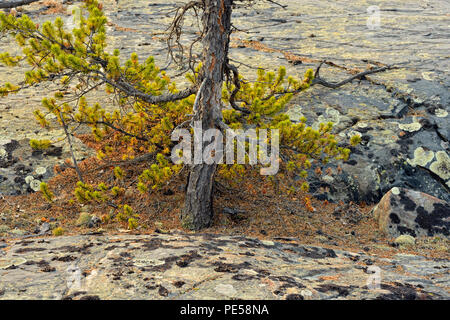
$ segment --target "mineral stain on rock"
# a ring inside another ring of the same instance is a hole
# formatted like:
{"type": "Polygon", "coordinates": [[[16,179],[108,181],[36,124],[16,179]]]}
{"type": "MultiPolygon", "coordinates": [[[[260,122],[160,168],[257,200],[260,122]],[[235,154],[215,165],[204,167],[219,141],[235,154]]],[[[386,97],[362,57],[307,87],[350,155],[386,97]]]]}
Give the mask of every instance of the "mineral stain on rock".
{"type": "Polygon", "coordinates": [[[435,299],[440,297],[425,291],[422,291],[420,287],[414,286],[409,284],[395,283],[394,285],[386,284],[381,284],[381,289],[387,290],[391,292],[387,294],[383,294],[377,297],[377,300],[430,300],[435,299]]]}
{"type": "Polygon", "coordinates": [[[414,237],[421,236],[438,236],[449,237],[450,221],[450,205],[446,202],[442,200],[420,192],[409,189],[394,187],[387,193],[377,205],[373,208],[372,212],[379,225],[380,230],[392,236],[397,237],[403,234],[408,234],[414,237]]]}
{"type": "Polygon", "coordinates": [[[434,203],[433,205],[434,207],[432,212],[428,212],[422,207],[417,208],[417,216],[415,220],[419,227],[427,230],[427,236],[433,236],[436,234],[441,234],[445,236],[450,236],[449,229],[450,231],[450,205],[442,203],[434,203]]]}
{"type": "Polygon", "coordinates": [[[348,296],[350,294],[351,290],[351,288],[345,286],[341,286],[332,284],[323,284],[316,288],[317,291],[324,293],[328,292],[333,291],[337,292],[339,296],[344,297],[348,296]]]}

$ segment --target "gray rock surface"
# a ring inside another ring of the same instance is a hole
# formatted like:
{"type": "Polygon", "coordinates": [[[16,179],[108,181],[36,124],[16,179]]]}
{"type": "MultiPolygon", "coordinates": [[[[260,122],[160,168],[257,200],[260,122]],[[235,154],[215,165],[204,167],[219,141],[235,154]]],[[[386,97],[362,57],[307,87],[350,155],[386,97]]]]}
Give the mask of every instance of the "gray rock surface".
{"type": "MultiPolygon", "coordinates": [[[[71,155],[68,145],[52,146],[44,150],[34,150],[30,147],[28,138],[19,140],[11,139],[0,139],[0,194],[15,195],[39,191],[41,181],[46,181],[55,174],[54,169],[54,165],[60,165],[61,169],[68,168],[63,161],[68,158],[71,159],[71,155]]],[[[87,147],[77,138],[73,138],[75,141],[75,156],[79,162],[96,154],[87,147]]]]}
{"type": "Polygon", "coordinates": [[[399,254],[390,259],[364,254],[302,245],[297,242],[262,241],[240,236],[233,237],[207,234],[186,234],[173,232],[169,234],[136,235],[67,236],[54,238],[28,239],[8,242],[6,247],[0,249],[0,299],[211,299],[448,299],[450,286],[449,261],[427,259],[420,256],[399,254]]]}

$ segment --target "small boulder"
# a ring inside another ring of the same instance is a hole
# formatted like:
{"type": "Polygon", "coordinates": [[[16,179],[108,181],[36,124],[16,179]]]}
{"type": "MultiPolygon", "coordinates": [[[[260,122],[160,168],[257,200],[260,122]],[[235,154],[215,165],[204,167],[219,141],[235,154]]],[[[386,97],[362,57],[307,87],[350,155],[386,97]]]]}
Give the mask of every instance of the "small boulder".
{"type": "Polygon", "coordinates": [[[90,222],[92,217],[89,213],[85,212],[81,212],[78,219],[77,220],[76,224],[79,226],[88,226],[90,222]]]}
{"type": "Polygon", "coordinates": [[[101,219],[99,218],[95,215],[93,215],[92,217],[91,215],[90,221],[89,219],[88,226],[89,228],[93,228],[99,226],[101,222],[101,219]]]}
{"type": "Polygon", "coordinates": [[[427,194],[421,192],[403,188],[394,187],[388,192],[383,197],[377,205],[373,208],[372,213],[378,222],[380,230],[389,235],[395,237],[406,234],[414,237],[425,236],[438,236],[449,237],[450,233],[450,206],[447,202],[427,194]]]}
{"type": "Polygon", "coordinates": [[[415,238],[409,235],[401,235],[395,239],[394,243],[400,246],[411,246],[415,245],[415,238]]]}
{"type": "Polygon", "coordinates": [[[47,222],[45,222],[40,226],[39,231],[40,234],[44,234],[48,233],[51,229],[51,227],[49,223],[47,222]]]}

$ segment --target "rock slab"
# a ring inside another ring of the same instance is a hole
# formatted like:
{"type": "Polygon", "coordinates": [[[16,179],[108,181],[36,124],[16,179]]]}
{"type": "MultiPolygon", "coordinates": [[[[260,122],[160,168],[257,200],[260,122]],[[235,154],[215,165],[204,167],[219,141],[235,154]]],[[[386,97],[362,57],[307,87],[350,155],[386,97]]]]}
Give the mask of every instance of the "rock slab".
{"type": "Polygon", "coordinates": [[[295,241],[285,242],[274,241],[270,243],[247,237],[204,234],[172,233],[168,234],[134,235],[67,236],[54,238],[28,239],[6,243],[7,247],[0,249],[0,299],[255,299],[449,299],[450,279],[448,269],[450,265],[449,260],[431,260],[420,256],[399,254],[390,259],[381,258],[377,256],[303,245],[295,241]]]}

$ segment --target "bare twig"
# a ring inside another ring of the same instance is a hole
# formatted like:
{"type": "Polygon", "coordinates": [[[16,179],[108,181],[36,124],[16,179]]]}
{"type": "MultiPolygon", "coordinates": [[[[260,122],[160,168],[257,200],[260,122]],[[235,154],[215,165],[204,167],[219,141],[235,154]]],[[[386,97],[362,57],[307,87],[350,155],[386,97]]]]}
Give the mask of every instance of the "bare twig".
{"type": "MultiPolygon", "coordinates": [[[[181,38],[183,26],[184,18],[186,14],[189,10],[194,10],[195,15],[197,16],[197,8],[203,8],[203,1],[191,1],[186,4],[180,7],[175,10],[175,16],[171,24],[167,30],[168,32],[167,43],[169,54],[172,58],[175,63],[181,66],[183,63],[184,49],[181,43],[181,38]],[[180,59],[177,58],[174,53],[173,47],[177,48],[180,54],[180,59]]],[[[196,39],[191,42],[189,49],[189,55],[188,62],[189,68],[193,71],[194,69],[193,64],[194,62],[192,58],[192,50],[194,45],[203,38],[204,34],[203,30],[200,30],[200,35],[196,39]]]]}
{"type": "Polygon", "coordinates": [[[340,87],[346,84],[351,82],[356,79],[362,79],[367,75],[368,75],[381,72],[392,69],[398,68],[399,67],[390,65],[364,71],[356,74],[351,77],[350,77],[339,82],[333,82],[335,83],[325,81],[322,77],[321,79],[319,72],[321,67],[325,62],[321,62],[317,69],[316,68],[314,79],[312,82],[311,86],[317,84],[318,84],[322,85],[326,87],[335,89],[340,87]]]}
{"type": "Polygon", "coordinates": [[[266,1],[279,6],[284,9],[285,9],[289,6],[286,5],[283,5],[273,0],[264,0],[266,1]]]}

